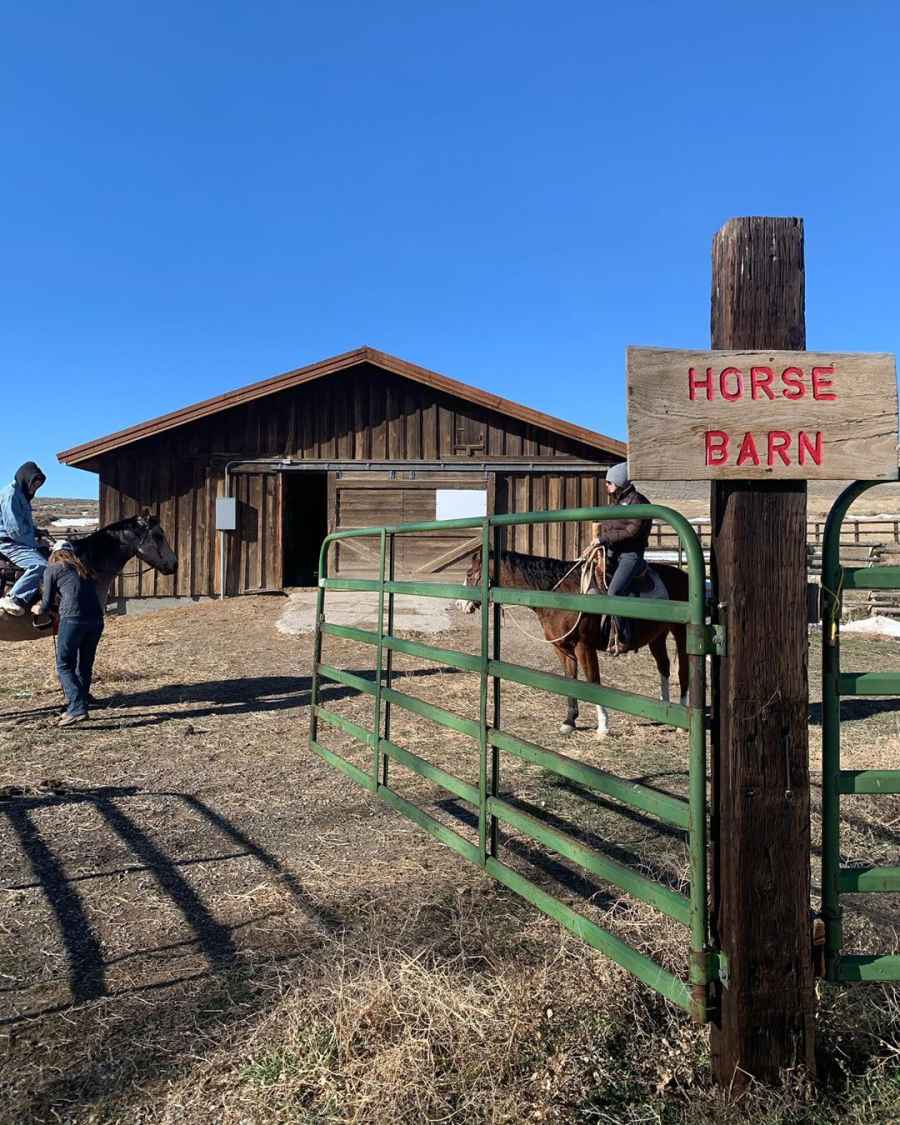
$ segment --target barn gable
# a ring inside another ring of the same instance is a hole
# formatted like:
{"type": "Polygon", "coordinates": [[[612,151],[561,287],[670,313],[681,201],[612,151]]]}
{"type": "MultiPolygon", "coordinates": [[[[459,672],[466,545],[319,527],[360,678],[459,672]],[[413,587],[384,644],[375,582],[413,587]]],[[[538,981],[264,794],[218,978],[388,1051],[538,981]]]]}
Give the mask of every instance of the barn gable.
{"type": "MultiPolygon", "coordinates": [[[[96,471],[98,457],[147,437],[158,435],[206,418],[322,380],[337,373],[361,375],[368,383],[374,373],[392,374],[407,382],[429,389],[434,396],[454,398],[481,410],[491,411],[533,427],[568,438],[603,452],[625,457],[625,443],[591,430],[532,409],[369,347],[363,347],[184,408],[58,453],[61,463],[96,471]]],[[[363,399],[354,387],[342,392],[342,397],[360,404],[363,399]]],[[[384,411],[390,412],[393,404],[385,402],[384,411]]]]}
{"type": "MultiPolygon", "coordinates": [[[[120,592],[125,596],[206,596],[222,592],[223,561],[226,593],[277,590],[314,581],[316,547],[328,529],[436,519],[453,490],[480,494],[487,511],[511,511],[598,503],[605,466],[624,457],[624,444],[369,349],[361,349],[112,434],[60,454],[63,462],[99,472],[101,520],[106,523],[148,507],[157,512],[179,558],[179,569],[172,578],[145,571],[126,577],[120,592]],[[239,500],[239,528],[224,535],[215,533],[215,500],[226,493],[239,500]]],[[[447,575],[459,569],[468,538],[451,534],[409,539],[397,559],[398,573],[447,575]]],[[[520,530],[530,538],[515,545],[552,554],[575,550],[581,531],[573,524],[520,530]]],[[[363,540],[342,548],[337,561],[340,574],[366,573],[372,565],[363,540]]]]}

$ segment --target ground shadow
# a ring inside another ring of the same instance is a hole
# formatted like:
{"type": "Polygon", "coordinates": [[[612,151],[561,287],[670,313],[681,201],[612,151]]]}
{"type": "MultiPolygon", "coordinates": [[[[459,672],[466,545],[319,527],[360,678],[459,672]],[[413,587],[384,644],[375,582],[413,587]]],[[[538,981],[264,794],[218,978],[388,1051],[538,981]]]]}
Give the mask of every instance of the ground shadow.
{"type": "MultiPolygon", "coordinates": [[[[621,896],[611,894],[593,882],[584,872],[571,869],[548,853],[520,839],[510,837],[501,833],[502,846],[512,854],[535,867],[554,880],[575,896],[605,910],[615,907],[621,896]]],[[[478,815],[458,798],[452,797],[435,801],[433,807],[442,810],[459,823],[477,832],[479,824],[478,815]]],[[[502,888],[498,885],[498,893],[502,888]]]]}
{"type": "MultiPolygon", "coordinates": [[[[267,676],[169,685],[144,691],[110,695],[101,700],[101,707],[92,712],[92,726],[98,729],[114,729],[120,725],[133,727],[157,725],[168,720],[198,719],[219,714],[233,715],[272,712],[302,707],[309,704],[312,682],[311,677],[267,676]],[[108,711],[166,707],[179,707],[178,711],[127,718],[122,725],[108,711]],[[208,704],[185,708],[185,704],[208,704]]],[[[322,679],[319,688],[320,698],[334,701],[358,695],[357,689],[322,679]]],[[[62,703],[22,711],[0,713],[0,719],[43,719],[62,710],[62,703]]],[[[436,675],[462,674],[457,668],[421,668],[395,675],[397,682],[409,677],[416,679],[436,675]]],[[[368,668],[346,670],[357,677],[375,682],[375,670],[368,668]]]]}
{"type": "MultiPolygon", "coordinates": [[[[900,699],[892,698],[843,698],[841,702],[840,718],[842,722],[861,721],[882,714],[887,714],[900,712],[900,699]]],[[[822,726],[822,704],[817,702],[809,704],[809,724],[813,726],[822,726]]]]}
{"type": "Polygon", "coordinates": [[[185,876],[184,869],[205,859],[182,860],[169,856],[150,833],[126,809],[128,798],[179,800],[191,814],[200,817],[242,850],[213,858],[218,862],[251,856],[277,876],[295,904],[321,935],[341,930],[344,923],[305,891],[298,877],[275,856],[218,811],[192,794],[143,791],[136,787],[103,787],[14,797],[0,801],[0,816],[6,817],[29,862],[34,882],[16,884],[18,890],[41,887],[53,914],[65,952],[71,1001],[40,1012],[29,1012],[1,1019],[0,1026],[9,1026],[51,1011],[61,1011],[107,995],[104,970],[113,962],[104,960],[101,940],[93,928],[77,884],[85,880],[114,877],[124,873],[150,872],[160,892],[173,902],[193,933],[192,938],[152,950],[158,954],[190,944],[198,945],[213,973],[224,971],[240,957],[231,931],[238,928],[219,922],[206,902],[185,876]],[[122,869],[69,876],[64,864],[36,826],[32,813],[77,803],[90,805],[140,862],[122,869]]]}

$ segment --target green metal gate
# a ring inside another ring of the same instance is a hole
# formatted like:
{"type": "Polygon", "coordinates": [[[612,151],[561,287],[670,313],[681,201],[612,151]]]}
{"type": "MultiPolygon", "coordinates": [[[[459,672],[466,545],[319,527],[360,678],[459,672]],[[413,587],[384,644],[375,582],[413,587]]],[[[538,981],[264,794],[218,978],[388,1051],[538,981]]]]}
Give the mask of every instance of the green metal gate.
{"type": "Polygon", "coordinates": [[[841,893],[900,892],[900,867],[842,867],[840,852],[840,797],[844,795],[900,794],[900,770],[843,770],[840,758],[840,702],[842,697],[900,695],[900,672],[842,672],[840,661],[840,627],[844,591],[853,590],[900,589],[900,566],[869,567],[843,567],[840,562],[840,533],[845,514],[854,500],[881,481],[857,481],[846,489],[837,499],[826,521],[822,550],[822,758],[822,914],[825,924],[825,966],[827,979],[834,981],[900,981],[900,955],[843,954],[841,893]]]}
{"type": "Polygon", "coordinates": [[[652,601],[499,587],[483,564],[481,590],[460,584],[395,581],[395,537],[434,530],[478,530],[484,558],[499,559],[503,528],[526,524],[583,522],[617,518],[619,510],[599,507],[345,530],[328,535],[321,548],[311,704],[309,746],[316,754],[532,904],[704,1023],[708,1020],[710,982],[719,976],[720,956],[711,949],[708,928],[706,790],[706,654],[712,651],[712,631],[705,621],[705,558],[694,530],[678,512],[650,504],[629,509],[632,517],[663,520],[677,531],[689,574],[689,601],[652,601]],[[501,607],[507,605],[555,608],[686,624],[691,679],[686,707],[505,662],[501,658],[501,607]],[[501,720],[501,683],[506,680],[684,729],[689,733],[689,796],[687,800],[618,777],[503,731],[501,720]],[[501,798],[501,754],[508,754],[578,783],[688,832],[691,888],[687,896],[615,861],[501,798]],[[688,927],[691,950],[689,980],[683,980],[532,882],[504,862],[497,824],[506,824],[688,927]],[[395,595],[481,600],[480,654],[471,655],[393,636],[395,595]],[[392,653],[402,653],[480,675],[479,716],[464,717],[396,690],[392,685],[392,653]],[[479,748],[479,784],[474,786],[391,741],[390,708],[400,707],[439,725],[468,735],[479,748]],[[392,759],[478,809],[478,846],[391,789],[389,765],[392,759]],[[379,576],[375,580],[328,578],[328,548],[350,537],[376,537],[379,542],[379,576]],[[331,623],[325,618],[328,591],[356,591],[377,593],[377,630],[367,630],[331,623]],[[375,677],[373,681],[322,662],[322,636],[342,638],[374,647],[375,677]],[[319,700],[322,680],[344,685],[372,697],[372,726],[364,728],[325,708],[319,700]],[[320,735],[322,724],[336,728],[371,749],[371,763],[367,771],[325,747],[320,735]]]}

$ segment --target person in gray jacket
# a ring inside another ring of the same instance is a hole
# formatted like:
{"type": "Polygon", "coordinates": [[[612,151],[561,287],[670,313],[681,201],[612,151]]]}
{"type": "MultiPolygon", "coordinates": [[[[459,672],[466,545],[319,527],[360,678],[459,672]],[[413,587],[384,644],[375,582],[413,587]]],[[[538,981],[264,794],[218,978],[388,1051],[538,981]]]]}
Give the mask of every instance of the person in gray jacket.
{"type": "Polygon", "coordinates": [[[18,470],[12,483],[0,491],[0,553],[24,571],[7,595],[0,600],[0,611],[20,617],[37,598],[48,560],[37,549],[37,534],[32,513],[32,501],[37,491],[45,482],[45,475],[34,462],[26,462],[18,470]]]}

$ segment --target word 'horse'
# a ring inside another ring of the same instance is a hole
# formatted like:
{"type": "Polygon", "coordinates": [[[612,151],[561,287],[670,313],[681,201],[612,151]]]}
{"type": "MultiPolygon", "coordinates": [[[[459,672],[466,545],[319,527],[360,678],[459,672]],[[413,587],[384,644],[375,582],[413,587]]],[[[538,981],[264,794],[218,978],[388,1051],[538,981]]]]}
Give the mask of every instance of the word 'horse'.
{"type": "MultiPolygon", "coordinates": [[[[105,606],[110,586],[126,565],[134,558],[139,558],[150,567],[166,575],[172,575],[177,567],[177,557],[168,542],[157,518],[147,513],[128,518],[102,528],[83,538],[74,540],[71,545],[73,553],[84,561],[93,574],[101,606],[105,606]]],[[[17,618],[0,612],[0,641],[23,641],[39,639],[46,631],[35,627],[31,613],[17,618]]]]}
{"type": "MultiPolygon", "coordinates": [[[[590,683],[600,684],[598,654],[601,644],[601,615],[546,608],[529,607],[539,620],[547,642],[552,643],[567,678],[577,679],[579,668],[583,679],[590,683]]],[[[511,588],[580,593],[579,565],[566,561],[507,551],[501,553],[498,577],[494,584],[511,588]]],[[[670,691],[670,662],[665,642],[670,632],[676,643],[681,703],[687,702],[689,666],[686,643],[686,627],[682,624],[632,619],[632,649],[648,646],[655,660],[660,678],[660,699],[668,703],[670,691]]],[[[653,564],[671,600],[688,600],[689,577],[676,566],[653,564]]],[[[482,553],[479,549],[473,556],[465,581],[466,586],[480,587],[482,582],[482,553]]],[[[566,717],[560,728],[561,734],[573,733],[578,712],[578,700],[570,697],[567,702],[566,717]]],[[[604,707],[597,706],[597,738],[604,738],[609,730],[608,713],[604,707]]],[[[474,612],[480,601],[466,602],[466,612],[474,612]]],[[[493,582],[493,556],[489,563],[493,582]]],[[[596,592],[606,593],[605,586],[596,592]]]]}

